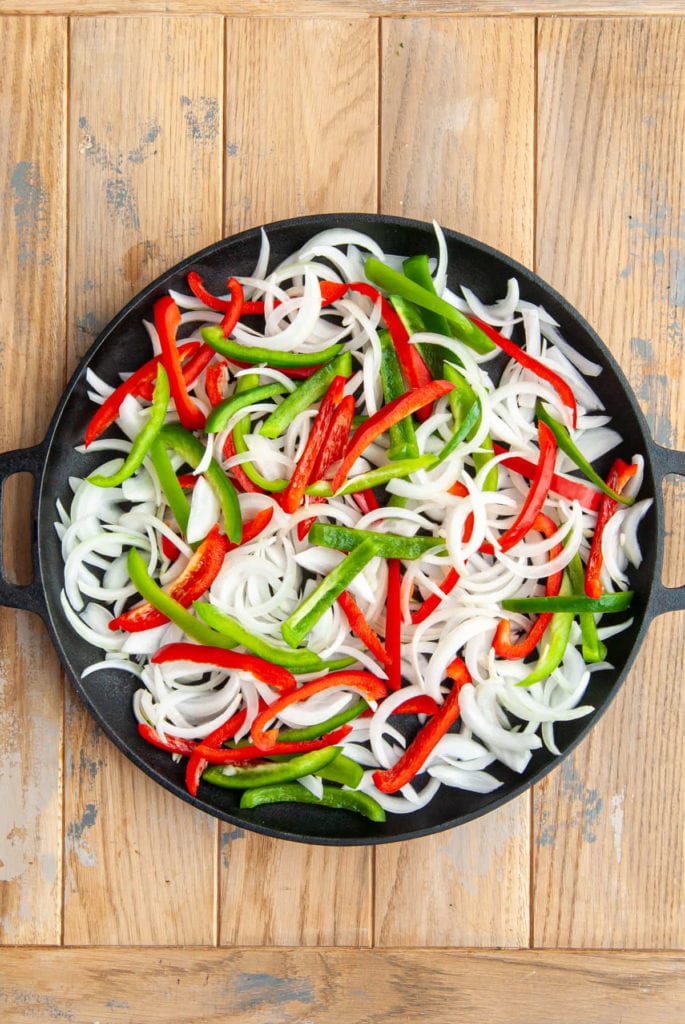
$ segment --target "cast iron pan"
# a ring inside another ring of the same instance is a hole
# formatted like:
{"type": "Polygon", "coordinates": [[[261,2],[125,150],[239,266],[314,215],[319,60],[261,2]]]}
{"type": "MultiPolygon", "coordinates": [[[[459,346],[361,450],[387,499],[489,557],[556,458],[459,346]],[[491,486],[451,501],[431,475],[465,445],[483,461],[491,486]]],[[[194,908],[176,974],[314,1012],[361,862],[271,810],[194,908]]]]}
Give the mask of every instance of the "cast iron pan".
{"type": "MultiPolygon", "coordinates": [[[[0,486],[9,475],[28,471],[35,477],[32,544],[34,579],[28,586],[16,586],[3,577],[0,547],[0,604],[31,610],[42,616],[76,692],[111,740],[138,766],[173,793],[205,811],[231,823],[277,837],[305,842],[339,845],[373,844],[421,836],[459,825],[509,801],[537,781],[560,760],[543,750],[535,752],[526,772],[520,776],[503,767],[496,770],[504,785],[492,795],[477,795],[443,787],[427,807],[410,815],[390,815],[385,825],[374,824],[351,813],[300,805],[283,805],[240,811],[235,793],[203,785],[196,800],[185,791],[182,766],[174,764],[168,754],[145,743],[138,735],[130,704],[137,680],[122,671],[98,672],[81,680],[81,671],[96,658],[96,651],[73,632],[59,604],[63,572],[60,548],[54,527],[56,498],[69,502],[68,476],[85,476],[102,457],[74,453],[93,408],[86,395],[85,371],[87,366],[112,383],[120,371],[132,371],[149,357],[149,345],[140,320],[151,317],[152,304],[171,287],[186,290],[185,276],[191,268],[198,271],[212,290],[222,292],[227,276],[252,271],[261,242],[258,228],[215,243],[167,272],[136,296],[102,332],[80,364],[65,391],[42,444],[0,455],[0,486]]],[[[543,306],[556,318],[566,339],[581,352],[602,365],[604,373],[593,382],[610,413],[618,417],[627,455],[642,451],[646,460],[644,494],[653,495],[655,502],[640,530],[645,561],[630,581],[635,590],[632,627],[609,642],[609,659],[616,668],[595,674],[586,698],[597,710],[590,717],[556,726],[557,743],[564,756],[587,733],[617,692],[655,615],[685,607],[685,587],[665,588],[661,582],[664,522],[662,480],[669,473],[685,475],[685,453],[669,451],[653,442],[636,399],[615,360],[591,328],[565,300],[529,270],[490,247],[448,230],[450,285],[467,284],[487,303],[503,295],[510,276],[518,277],[524,297],[543,306]]],[[[399,218],[352,214],[307,217],[274,223],[267,228],[274,265],[324,228],[343,226],[367,232],[389,253],[435,253],[435,239],[431,225],[399,218]]]]}

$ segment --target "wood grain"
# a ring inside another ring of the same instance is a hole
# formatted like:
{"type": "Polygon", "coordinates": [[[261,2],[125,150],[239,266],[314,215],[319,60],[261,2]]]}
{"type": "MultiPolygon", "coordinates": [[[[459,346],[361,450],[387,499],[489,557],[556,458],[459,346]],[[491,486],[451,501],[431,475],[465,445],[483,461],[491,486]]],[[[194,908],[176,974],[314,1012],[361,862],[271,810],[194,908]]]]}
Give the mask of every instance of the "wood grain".
{"type": "MultiPolygon", "coordinates": [[[[533,229],[534,25],[526,20],[463,19],[418,20],[383,22],[382,58],[381,211],[432,220],[499,246],[523,261],[531,262],[533,229]]],[[[527,945],[528,941],[529,797],[525,796],[491,814],[450,833],[376,850],[376,943],[385,946],[527,945]]]]}
{"type": "MultiPolygon", "coordinates": [[[[77,8],[80,15],[130,14],[209,13],[243,16],[269,17],[280,16],[288,17],[379,16],[436,16],[457,14],[474,16],[549,15],[579,15],[682,14],[685,9],[684,0],[437,0],[317,0],[81,0],[77,8]]],[[[0,10],[7,13],[44,14],[73,14],[74,0],[0,0],[0,10]]]]}
{"type": "MultiPolygon", "coordinates": [[[[225,233],[284,217],[339,210],[369,211],[375,209],[377,153],[376,144],[377,28],[371,21],[342,21],[228,19],[227,23],[226,152],[225,233]]],[[[220,941],[225,944],[367,945],[371,943],[371,851],[357,848],[334,849],[278,842],[237,830],[223,830],[220,890],[220,941]],[[236,890],[244,895],[239,901],[233,897],[236,890]]]]}
{"type": "MultiPolygon", "coordinates": [[[[680,398],[684,382],[685,157],[681,130],[685,117],[684,21],[660,20],[543,22],[539,34],[538,270],[567,296],[598,330],[631,379],[657,441],[684,446],[685,408],[680,398]]],[[[683,615],[670,614],[652,625],[643,651],[617,703],[574,756],[540,788],[536,810],[535,945],[680,948],[685,937],[681,888],[685,874],[683,822],[685,809],[682,784],[685,762],[682,736],[685,714],[682,686],[673,684],[683,673],[683,615]]],[[[682,540],[684,529],[682,479],[672,511],[673,550],[681,553],[679,583],[683,583],[682,540]]]]}
{"type": "Polygon", "coordinates": [[[471,1020],[500,1024],[529,1024],[530,1020],[554,1024],[616,1024],[673,1024],[679,1017],[685,998],[683,958],[675,955],[496,952],[323,950],[118,950],[114,962],[110,951],[73,949],[60,951],[5,951],[0,959],[0,1006],[5,1024],[47,1023],[67,1020],[73,1024],[145,1022],[149,1024],[184,1024],[189,1020],[201,1020],[209,1024],[288,1024],[294,1020],[330,1024],[383,1024],[392,1019],[451,1024],[462,1006],[471,1020]]]}
{"type": "MultiPolygon", "coordinates": [[[[86,348],[98,326],[163,269],[221,235],[223,38],[221,18],[189,19],[74,19],[71,32],[70,187],[70,324],[72,360],[86,348]],[[98,76],[98,88],[93,86],[93,68],[98,76]]],[[[65,943],[212,943],[215,939],[217,823],[170,796],[121,756],[70,696],[67,707],[65,822],[66,878],[64,936],[65,943]]]]}
{"type": "MultiPolygon", "coordinates": [[[[65,114],[66,20],[4,18],[0,19],[0,183],[0,236],[3,240],[2,283],[0,290],[0,359],[3,379],[12,383],[0,405],[0,446],[3,450],[39,443],[47,429],[49,413],[63,387],[65,355],[64,326],[65,248],[64,212],[66,191],[65,165],[61,137],[65,114]],[[49,380],[42,379],[41,369],[47,362],[53,369],[49,380]],[[40,401],[17,400],[40,393],[40,401]]],[[[57,943],[60,937],[62,687],[59,665],[48,638],[36,615],[2,608],[0,620],[0,940],[6,943],[57,943]]],[[[13,568],[22,581],[31,577],[27,547],[31,487],[14,488],[14,501],[4,504],[4,537],[12,558],[6,558],[6,570],[13,568]]]]}

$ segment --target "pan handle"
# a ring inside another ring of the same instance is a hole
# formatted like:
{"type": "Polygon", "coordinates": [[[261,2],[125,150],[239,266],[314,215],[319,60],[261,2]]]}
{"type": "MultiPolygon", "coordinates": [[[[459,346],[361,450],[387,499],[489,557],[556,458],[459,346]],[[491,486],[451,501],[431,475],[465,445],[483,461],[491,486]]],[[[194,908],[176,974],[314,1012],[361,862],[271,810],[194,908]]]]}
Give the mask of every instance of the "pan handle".
{"type": "Polygon", "coordinates": [[[47,611],[43,591],[37,576],[37,528],[38,484],[46,453],[44,443],[33,447],[0,453],[0,605],[31,611],[45,617],[47,611]],[[31,512],[32,526],[31,552],[34,578],[31,583],[24,585],[15,584],[4,576],[4,553],[3,490],[5,482],[10,476],[21,472],[29,472],[34,478],[34,493],[31,512]]]}
{"type": "MultiPolygon", "coordinates": [[[[685,477],[685,451],[674,450],[666,448],[652,441],[650,446],[652,463],[655,469],[657,489],[661,489],[664,478],[668,475],[675,475],[685,477]]],[[[652,609],[654,616],[671,611],[679,611],[685,609],[685,584],[678,587],[665,587],[660,579],[655,579],[652,594],[652,609]]]]}

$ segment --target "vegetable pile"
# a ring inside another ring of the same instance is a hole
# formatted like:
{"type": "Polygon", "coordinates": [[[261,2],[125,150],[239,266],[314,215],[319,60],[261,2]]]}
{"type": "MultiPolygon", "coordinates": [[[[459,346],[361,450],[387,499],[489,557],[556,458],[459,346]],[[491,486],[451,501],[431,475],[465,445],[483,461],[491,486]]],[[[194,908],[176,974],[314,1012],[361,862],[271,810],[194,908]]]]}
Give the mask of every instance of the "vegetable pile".
{"type": "Polygon", "coordinates": [[[637,529],[652,500],[637,500],[643,477],[643,456],[620,451],[605,478],[594,467],[622,443],[590,382],[601,369],[568,344],[547,312],[520,297],[516,279],[497,303],[487,307],[467,288],[449,290],[445,239],[436,224],[437,258],[387,255],[364,234],[344,229],[322,232],[270,273],[267,235],[251,277],[229,277],[223,295],[212,294],[197,271],[188,274],[186,293],[171,292],[154,304],[148,361],[120,382],[106,382],[87,370],[94,411],[81,450],[106,455],[94,474],[70,481],[74,495],[69,510],[57,503],[64,567],[63,609],[78,634],[103,653],[85,672],[121,668],[140,679],[133,705],[140,735],[184,764],[188,791],[215,786],[241,790],[240,807],[296,801],[357,812],[376,822],[426,806],[441,785],[486,794],[498,789],[502,765],[520,774],[541,746],[558,755],[554,724],[586,716],[594,709],[582,701],[593,673],[607,668],[605,639],[630,625],[628,566],[641,563],[637,529]]]}

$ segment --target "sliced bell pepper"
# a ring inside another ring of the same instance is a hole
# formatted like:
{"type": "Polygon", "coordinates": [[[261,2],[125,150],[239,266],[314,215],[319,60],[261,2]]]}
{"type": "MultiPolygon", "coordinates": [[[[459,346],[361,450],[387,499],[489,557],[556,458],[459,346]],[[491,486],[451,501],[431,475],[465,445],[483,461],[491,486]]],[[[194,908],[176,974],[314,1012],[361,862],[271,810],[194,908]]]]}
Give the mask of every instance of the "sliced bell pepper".
{"type": "Polygon", "coordinates": [[[339,354],[342,348],[341,344],[334,344],[322,350],[309,353],[293,353],[260,346],[245,345],[228,339],[219,325],[201,328],[201,334],[206,344],[232,362],[237,360],[249,364],[266,364],[273,367],[298,368],[324,365],[339,354]]]}
{"type": "Polygon", "coordinates": [[[217,632],[196,618],[180,604],[167,594],[152,578],[149,574],[144,560],[135,548],[130,548],[127,558],[127,567],[131,581],[142,596],[170,620],[175,623],[189,636],[206,645],[223,647],[229,649],[237,645],[231,639],[217,632]]]}
{"type": "MultiPolygon", "coordinates": [[[[203,739],[203,744],[212,748],[219,748],[226,741],[234,737],[237,732],[243,725],[247,716],[247,710],[243,708],[214,730],[203,739]]],[[[198,754],[196,747],[192,752],[186,765],[185,776],[186,787],[191,795],[196,796],[204,770],[208,767],[208,762],[198,754]]]]}
{"type": "Polygon", "coordinates": [[[310,632],[325,613],[335,602],[338,596],[343,592],[370,561],[376,556],[378,547],[374,536],[363,541],[329,572],[281,625],[281,633],[286,642],[293,648],[297,647],[310,632]]]}
{"type": "Polygon", "coordinates": [[[205,389],[211,405],[214,409],[223,401],[225,389],[228,379],[228,363],[224,359],[208,366],[205,373],[205,389]]]}
{"type": "Polygon", "coordinates": [[[311,528],[309,536],[312,544],[350,552],[365,540],[373,539],[377,546],[379,556],[385,558],[395,558],[403,560],[412,560],[422,557],[427,551],[444,546],[444,540],[438,537],[418,536],[407,537],[400,535],[345,527],[334,525],[317,523],[311,528]]]}
{"type": "Polygon", "coordinates": [[[240,645],[262,658],[276,665],[280,665],[297,674],[307,673],[345,667],[353,663],[354,659],[346,658],[326,661],[314,652],[305,649],[295,650],[283,647],[270,643],[262,637],[252,634],[233,618],[225,614],[213,605],[205,603],[197,603],[194,607],[200,619],[225,639],[232,642],[221,646],[232,646],[240,645]]]}
{"type": "MultiPolygon", "coordinates": [[[[225,531],[229,539],[236,544],[240,541],[242,533],[242,521],[240,507],[235,489],[217,461],[213,457],[204,475],[218,498],[222,511],[225,531]]],[[[196,468],[205,454],[205,447],[197,438],[177,423],[165,424],[159,434],[160,440],[178,453],[191,468],[196,468]]]]}
{"type": "MultiPolygon", "coordinates": [[[[311,472],[310,479],[314,481],[321,479],[331,466],[341,459],[348,439],[355,408],[355,401],[353,395],[344,396],[334,411],[329,430],[325,440],[320,449],[311,472]]],[[[303,540],[317,517],[311,519],[303,520],[297,525],[298,539],[303,540]]],[[[318,503],[326,499],[312,495],[309,499],[309,504],[318,503]]]]}
{"type": "Polygon", "coordinates": [[[325,677],[304,684],[295,691],[279,698],[256,716],[251,729],[252,742],[263,751],[272,750],[277,743],[279,734],[278,729],[274,728],[267,730],[267,726],[285,709],[314,695],[329,689],[342,688],[356,691],[367,701],[377,701],[387,694],[386,684],[377,677],[363,670],[344,670],[330,673],[325,677]]]}
{"type": "MultiPolygon", "coordinates": [[[[264,751],[253,745],[249,744],[226,748],[217,748],[199,742],[195,752],[209,764],[238,764],[242,762],[259,760],[264,757],[264,751]]],[[[279,757],[307,753],[337,745],[343,741],[352,729],[351,725],[344,725],[338,729],[319,738],[306,741],[279,741],[277,749],[279,757]]]]}
{"type": "Polygon", "coordinates": [[[429,756],[439,741],[456,721],[460,713],[459,696],[461,688],[472,679],[463,661],[455,659],[451,666],[451,675],[454,681],[452,687],[442,703],[419,731],[394,766],[373,773],[373,781],[377,788],[383,793],[395,793],[411,782],[422,769],[429,756]]]}
{"type": "MultiPolygon", "coordinates": [[[[580,481],[554,472],[550,486],[550,490],[571,501],[576,500],[585,508],[592,511],[597,509],[602,493],[592,489],[580,481]]],[[[519,456],[510,456],[501,462],[509,469],[529,479],[535,475],[537,468],[535,464],[519,456]]],[[[508,450],[495,442],[494,447],[495,455],[503,454],[508,450]]]]}
{"type": "Polygon", "coordinates": [[[531,529],[546,500],[554,470],[557,449],[554,435],[544,422],[538,422],[538,439],[540,454],[537,472],[531,482],[531,486],[520,511],[514,522],[499,538],[499,548],[503,551],[508,551],[518,543],[531,529]]]}
{"type": "MultiPolygon", "coordinates": [[[[511,628],[509,620],[502,619],[498,625],[493,641],[493,648],[497,656],[509,660],[525,659],[537,647],[552,619],[552,614],[548,612],[540,615],[524,636],[514,643],[511,639],[511,628]]],[[[550,517],[540,512],[533,524],[532,529],[542,533],[545,537],[550,538],[557,532],[558,527],[550,517]]],[[[547,577],[544,594],[549,597],[558,595],[561,587],[563,572],[559,571],[547,577]]],[[[550,559],[558,556],[563,551],[563,546],[560,542],[550,550],[550,559]]]]}
{"type": "Polygon", "coordinates": [[[232,277],[229,277],[227,284],[231,298],[221,322],[219,326],[225,337],[228,337],[233,331],[241,316],[243,311],[244,301],[243,289],[239,281],[232,277]]]}
{"type": "Polygon", "coordinates": [[[218,766],[211,766],[205,770],[202,777],[203,781],[225,788],[238,789],[249,789],[260,786],[279,784],[285,782],[295,781],[303,776],[312,774],[324,767],[336,758],[340,751],[338,747],[331,746],[303,754],[282,762],[268,762],[247,767],[227,766],[225,770],[218,766]]]}
{"type": "Polygon", "coordinates": [[[319,723],[305,727],[282,729],[279,734],[279,742],[292,742],[305,741],[318,738],[337,729],[362,715],[369,707],[365,700],[360,700],[337,714],[319,723]]]}
{"type": "MultiPolygon", "coordinates": [[[[167,586],[164,592],[183,607],[187,608],[207,591],[221,569],[226,554],[229,548],[228,540],[215,525],[200,544],[179,576],[167,586]]],[[[148,601],[121,614],[107,624],[110,630],[122,629],[127,632],[139,632],[162,625],[169,621],[169,617],[148,601]]],[[[197,645],[186,645],[198,650],[197,645]]]]}
{"type": "Polygon", "coordinates": [[[338,603],[344,612],[351,630],[365,645],[370,652],[386,667],[391,663],[391,657],[375,631],[366,619],[358,605],[350,593],[345,590],[337,598],[338,603]]]}
{"type": "Polygon", "coordinates": [[[379,823],[386,821],[385,812],[378,802],[367,794],[324,785],[321,797],[317,797],[303,786],[298,783],[271,785],[245,791],[241,798],[240,809],[252,809],[265,804],[282,803],[301,803],[312,804],[351,811],[379,823]]]}
{"type": "Polygon", "coordinates": [[[401,634],[402,620],[401,595],[401,561],[396,558],[388,558],[387,563],[388,580],[387,585],[386,620],[385,645],[389,661],[388,668],[388,685],[391,690],[395,691],[400,689],[402,682],[401,654],[402,650],[401,634]]]}
{"type": "Polygon", "coordinates": [[[137,435],[127,456],[119,470],[109,475],[93,474],[87,478],[90,483],[99,487],[116,487],[131,477],[142,464],[163,426],[170,399],[170,391],[169,380],[163,365],[159,364],[157,370],[157,380],[148,419],[137,435]]]}
{"type": "Polygon", "coordinates": [[[203,429],[205,422],[205,415],[189,396],[183,375],[180,355],[176,340],[176,333],[181,321],[181,313],[175,301],[169,296],[165,296],[155,302],[153,309],[154,324],[158,334],[161,350],[161,359],[169,378],[170,389],[181,424],[189,431],[203,429]]]}
{"type": "MultiPolygon", "coordinates": [[[[548,641],[532,671],[522,680],[515,684],[522,687],[527,687],[544,680],[560,665],[566,652],[570,639],[570,634],[575,612],[564,610],[558,610],[552,614],[547,631],[548,641]]],[[[568,576],[564,574],[561,586],[561,596],[548,598],[545,600],[558,602],[569,598],[567,596],[572,592],[568,576]]]]}
{"type": "MultiPolygon", "coordinates": [[[[586,663],[591,664],[604,661],[607,653],[606,645],[600,640],[595,617],[590,613],[579,613],[579,621],[581,629],[583,658],[586,663]]],[[[585,594],[585,575],[581,558],[577,551],[567,566],[567,571],[573,594],[580,595],[585,594]]]]}
{"type": "Polygon", "coordinates": [[[614,463],[609,473],[608,482],[605,487],[611,494],[604,494],[599,506],[596,525],[592,540],[586,569],[585,584],[585,593],[592,598],[600,598],[603,592],[603,587],[601,581],[601,570],[603,559],[601,546],[603,534],[607,523],[617,509],[617,501],[630,502],[634,500],[624,498],[619,493],[637,470],[637,465],[633,464],[628,465],[619,458],[614,463]]]}
{"type": "MultiPolygon", "coordinates": [[[[241,464],[234,465],[230,471],[238,484],[244,491],[261,492],[278,492],[286,488],[288,481],[284,479],[267,480],[249,460],[241,464]]],[[[245,454],[249,451],[246,436],[250,431],[251,427],[250,415],[246,414],[235,425],[232,432],[228,434],[224,443],[223,452],[225,458],[229,459],[238,454],[245,454]]],[[[239,377],[234,390],[234,398],[253,391],[258,387],[259,375],[251,373],[239,377]]]]}
{"type": "Polygon", "coordinates": [[[254,655],[238,653],[217,647],[179,642],[164,646],[152,656],[151,661],[155,664],[162,664],[179,661],[187,661],[198,664],[210,664],[231,671],[246,672],[283,694],[294,690],[297,684],[295,677],[290,671],[254,655]]]}
{"type": "Polygon", "coordinates": [[[418,624],[426,620],[439,605],[444,597],[452,591],[459,581],[460,576],[456,569],[451,567],[440,586],[443,595],[430,594],[424,601],[420,608],[411,612],[411,620],[414,625],[418,624]]]}
{"type": "MultiPolygon", "coordinates": [[[[443,376],[456,386],[450,394],[449,399],[459,439],[456,443],[461,443],[462,438],[459,427],[470,441],[480,424],[481,418],[480,403],[470,384],[451,362],[445,361],[442,368],[443,376]],[[477,409],[477,416],[474,424],[463,429],[473,412],[475,405],[477,409]]],[[[472,456],[476,473],[493,458],[494,448],[490,433],[483,439],[482,445],[483,451],[473,452],[472,456]]],[[[495,464],[486,476],[483,486],[483,491],[496,491],[498,486],[498,472],[495,464]]],[[[441,454],[441,460],[446,456],[441,454]]]]}
{"type": "Polygon", "coordinates": [[[539,360],[530,355],[511,340],[506,338],[494,328],[475,317],[469,318],[508,356],[516,361],[525,368],[531,371],[540,378],[547,381],[557,392],[563,404],[571,410],[573,427],[577,425],[577,403],[572,388],[561,376],[539,360]]]}
{"type": "Polygon", "coordinates": [[[318,777],[329,782],[334,782],[353,790],[357,789],[363,779],[364,773],[363,767],[341,752],[334,760],[316,773],[318,777]]]}
{"type": "Polygon", "coordinates": [[[223,429],[235,413],[252,404],[263,401],[274,396],[284,393],[286,389],[285,385],[278,383],[272,383],[255,387],[251,389],[237,391],[231,396],[221,401],[208,416],[205,429],[208,434],[217,433],[223,429]]]}
{"type": "Polygon", "coordinates": [[[427,289],[422,287],[411,280],[404,274],[395,270],[373,257],[368,257],[365,263],[365,276],[373,283],[388,293],[398,295],[414,303],[423,309],[428,309],[445,317],[454,327],[454,334],[461,341],[477,352],[484,353],[492,351],[495,346],[479,327],[448,302],[427,289]]]}
{"type": "Polygon", "coordinates": [[[353,369],[352,358],[350,352],[344,352],[335,359],[319,369],[285,398],[274,411],[264,420],[258,432],[267,438],[274,439],[280,437],[295,418],[299,414],[321,399],[336,376],[350,377],[353,369]]]}
{"type": "Polygon", "coordinates": [[[294,513],[303,500],[306,487],[312,477],[314,466],[322,451],[332,423],[335,410],[342,400],[346,379],[343,375],[334,377],[325,394],[310,430],[306,444],[289,483],[281,496],[280,503],[285,512],[294,513]]]}
{"type": "Polygon", "coordinates": [[[368,418],[354,433],[350,439],[344,458],[333,479],[332,485],[335,493],[342,487],[353,464],[366,448],[379,436],[408,415],[429,404],[451,391],[454,387],[449,381],[437,380],[408,392],[384,406],[376,413],[368,418]]]}
{"type": "Polygon", "coordinates": [[[635,593],[630,590],[604,593],[600,597],[595,598],[584,595],[564,595],[548,597],[511,598],[503,599],[501,603],[503,608],[509,611],[526,613],[547,612],[570,612],[574,614],[586,612],[594,614],[623,611],[630,606],[635,593]]]}
{"type": "MultiPolygon", "coordinates": [[[[381,382],[384,400],[386,404],[406,394],[407,386],[400,367],[397,352],[388,331],[380,331],[378,335],[381,349],[381,382]]],[[[389,440],[388,457],[391,461],[416,458],[420,453],[411,416],[407,416],[389,427],[389,440]]]]}
{"type": "Polygon", "coordinates": [[[186,756],[192,755],[195,749],[196,745],[194,741],[179,737],[173,736],[168,736],[162,737],[152,726],[145,722],[138,722],[138,732],[146,741],[159,748],[169,752],[186,756]]]}
{"type": "Polygon", "coordinates": [[[159,438],[155,438],[150,449],[150,458],[167,501],[181,532],[185,537],[190,514],[190,504],[184,493],[183,488],[174,470],[166,448],[159,438]]]}

